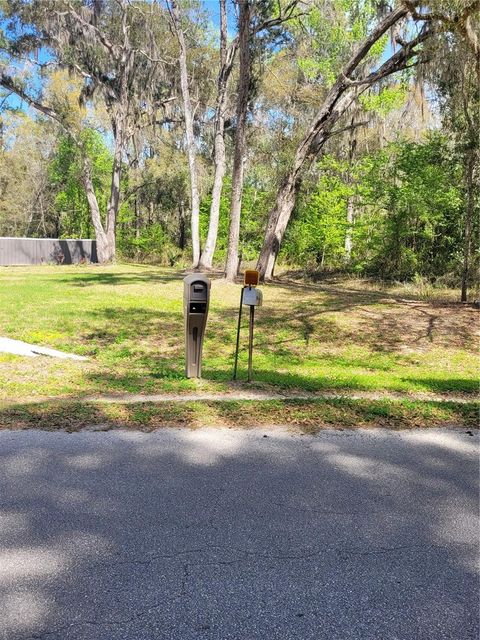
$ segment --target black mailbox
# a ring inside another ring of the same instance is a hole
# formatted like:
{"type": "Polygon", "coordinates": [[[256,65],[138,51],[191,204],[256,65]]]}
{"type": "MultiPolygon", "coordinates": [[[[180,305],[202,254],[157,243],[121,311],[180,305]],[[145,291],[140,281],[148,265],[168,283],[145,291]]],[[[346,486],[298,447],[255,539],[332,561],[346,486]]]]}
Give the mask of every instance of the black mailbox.
{"type": "Polygon", "coordinates": [[[194,274],[187,276],[184,280],[184,302],[185,336],[186,374],[188,378],[194,377],[201,378],[201,365],[203,342],[208,312],[210,295],[210,280],[205,276],[201,274],[194,274]]]}

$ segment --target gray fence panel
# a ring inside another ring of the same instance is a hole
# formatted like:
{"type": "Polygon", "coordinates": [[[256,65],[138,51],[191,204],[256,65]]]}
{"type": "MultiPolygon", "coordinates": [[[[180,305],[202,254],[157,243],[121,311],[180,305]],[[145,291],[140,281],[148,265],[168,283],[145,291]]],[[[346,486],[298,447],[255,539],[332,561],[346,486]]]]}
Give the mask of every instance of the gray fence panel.
{"type": "Polygon", "coordinates": [[[76,264],[82,262],[98,262],[95,240],[82,239],[18,238],[0,238],[0,265],[4,266],[19,265],[50,264],[76,264]]]}

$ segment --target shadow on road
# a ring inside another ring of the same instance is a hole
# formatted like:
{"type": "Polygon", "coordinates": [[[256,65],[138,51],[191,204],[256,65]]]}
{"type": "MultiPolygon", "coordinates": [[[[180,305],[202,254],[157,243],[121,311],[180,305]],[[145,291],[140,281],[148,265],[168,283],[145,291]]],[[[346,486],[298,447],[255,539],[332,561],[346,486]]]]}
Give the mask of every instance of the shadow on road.
{"type": "Polygon", "coordinates": [[[477,456],[470,436],[454,431],[327,433],[315,438],[292,436],[282,432],[215,431],[168,431],[149,433],[129,432],[57,434],[0,431],[0,637],[12,640],[47,637],[52,639],[121,638],[259,638],[337,639],[356,638],[465,640],[478,637],[477,578],[475,571],[478,505],[477,456]]]}

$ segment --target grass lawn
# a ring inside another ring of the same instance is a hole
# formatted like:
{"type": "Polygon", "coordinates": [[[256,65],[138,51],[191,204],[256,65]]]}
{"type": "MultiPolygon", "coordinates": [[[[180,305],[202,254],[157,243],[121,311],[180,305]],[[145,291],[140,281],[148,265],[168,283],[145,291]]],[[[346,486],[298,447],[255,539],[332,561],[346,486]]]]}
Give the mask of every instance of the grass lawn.
{"type": "MultiPolygon", "coordinates": [[[[231,380],[240,285],[230,285],[219,279],[213,280],[210,312],[204,349],[203,380],[186,380],[183,372],[183,273],[174,270],[137,265],[108,266],[18,267],[0,268],[0,335],[89,356],[88,361],[80,362],[44,358],[25,358],[0,354],[0,401],[4,406],[4,422],[10,422],[13,404],[18,406],[37,401],[37,416],[44,401],[66,401],[73,403],[87,397],[111,393],[158,393],[227,392],[244,386],[231,380]]],[[[396,290],[378,290],[358,282],[315,285],[279,283],[262,286],[265,304],[256,314],[254,366],[254,387],[266,390],[370,392],[434,392],[448,398],[449,393],[474,398],[478,388],[477,313],[474,309],[447,302],[428,303],[396,290]]],[[[289,412],[265,404],[264,412],[274,411],[276,422],[289,412]]],[[[246,378],[246,350],[240,356],[239,378],[246,378]]],[[[202,410],[185,405],[177,411],[197,415],[202,410]]],[[[418,415],[419,407],[403,405],[408,415],[418,415]]],[[[377,418],[388,410],[378,406],[377,418]]],[[[368,411],[367,402],[360,412],[364,417],[368,411]]],[[[247,332],[245,328],[242,342],[246,346],[247,332]]]]}

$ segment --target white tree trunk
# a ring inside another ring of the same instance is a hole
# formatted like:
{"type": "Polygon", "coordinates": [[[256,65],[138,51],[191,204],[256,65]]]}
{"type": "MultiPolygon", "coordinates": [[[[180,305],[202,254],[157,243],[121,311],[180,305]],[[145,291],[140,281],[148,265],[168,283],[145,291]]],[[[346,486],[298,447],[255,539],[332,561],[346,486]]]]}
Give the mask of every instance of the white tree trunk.
{"type": "Polygon", "coordinates": [[[175,30],[179,45],[179,56],[180,78],[181,87],[184,109],[185,127],[190,181],[191,205],[191,221],[192,263],[193,269],[198,266],[200,258],[200,237],[199,230],[200,200],[198,184],[198,178],[196,162],[196,154],[195,141],[193,127],[193,112],[191,101],[188,81],[187,58],[187,53],[185,40],[181,22],[181,18],[177,0],[171,0],[171,13],[175,30]]]}
{"type": "Polygon", "coordinates": [[[463,265],[461,281],[461,302],[467,302],[468,298],[468,291],[470,271],[470,263],[472,239],[472,226],[475,203],[474,202],[474,184],[475,150],[473,149],[467,154],[465,171],[466,193],[467,198],[464,222],[464,236],[463,259],[463,265]]]}
{"type": "Polygon", "coordinates": [[[123,116],[119,113],[113,128],[115,139],[115,144],[109,200],[107,205],[106,228],[107,241],[109,246],[110,256],[108,261],[114,261],[116,253],[116,232],[117,216],[120,204],[120,187],[122,164],[122,155],[124,139],[123,132],[123,116]]]}
{"type": "Polygon", "coordinates": [[[353,196],[349,196],[347,200],[347,207],[346,224],[347,222],[345,237],[345,262],[351,262],[352,244],[352,228],[354,220],[354,200],[353,196]]]}
{"type": "Polygon", "coordinates": [[[86,195],[96,239],[97,256],[99,263],[108,263],[114,258],[114,244],[112,249],[111,238],[108,237],[103,226],[97,198],[95,194],[91,173],[91,169],[89,159],[85,156],[83,162],[83,179],[86,195]]]}
{"type": "Polygon", "coordinates": [[[209,219],[209,226],[204,248],[201,255],[200,263],[200,267],[208,270],[212,268],[214,254],[217,240],[219,224],[221,197],[223,186],[223,182],[226,171],[226,161],[225,144],[223,134],[216,133],[215,140],[214,179],[209,219]]]}
{"type": "Polygon", "coordinates": [[[227,52],[227,23],[226,0],[220,0],[220,69],[217,84],[217,95],[214,136],[214,179],[207,237],[200,261],[200,268],[211,269],[217,240],[218,232],[221,197],[223,182],[226,171],[225,126],[225,114],[228,82],[232,69],[236,51],[236,41],[232,44],[227,52]]]}
{"type": "Polygon", "coordinates": [[[250,0],[244,0],[240,3],[239,26],[239,49],[240,63],[237,106],[236,112],[237,118],[233,169],[232,174],[232,189],[230,213],[230,223],[225,276],[228,281],[234,281],[238,270],[238,256],[241,208],[244,173],[244,165],[246,141],[246,126],[248,106],[250,77],[251,71],[250,48],[250,0]]]}

